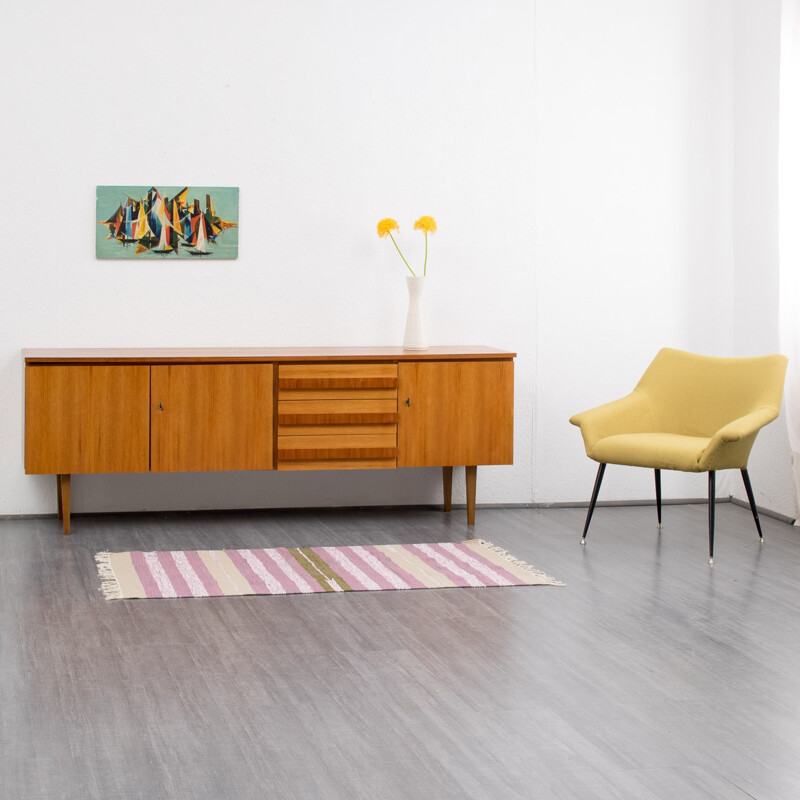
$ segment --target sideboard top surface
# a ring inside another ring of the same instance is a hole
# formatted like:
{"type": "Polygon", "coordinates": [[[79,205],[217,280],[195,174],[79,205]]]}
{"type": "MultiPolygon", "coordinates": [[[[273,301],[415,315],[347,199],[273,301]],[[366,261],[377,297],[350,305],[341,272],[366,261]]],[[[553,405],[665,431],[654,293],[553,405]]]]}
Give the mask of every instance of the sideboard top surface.
{"type": "Polygon", "coordinates": [[[26,364],[111,363],[168,363],[172,364],[202,362],[206,363],[221,362],[227,363],[236,362],[363,361],[386,360],[398,361],[455,360],[502,360],[514,358],[517,353],[484,346],[433,346],[423,350],[405,350],[401,347],[299,347],[277,348],[252,347],[206,348],[73,348],[23,349],[22,354],[26,364]]]}

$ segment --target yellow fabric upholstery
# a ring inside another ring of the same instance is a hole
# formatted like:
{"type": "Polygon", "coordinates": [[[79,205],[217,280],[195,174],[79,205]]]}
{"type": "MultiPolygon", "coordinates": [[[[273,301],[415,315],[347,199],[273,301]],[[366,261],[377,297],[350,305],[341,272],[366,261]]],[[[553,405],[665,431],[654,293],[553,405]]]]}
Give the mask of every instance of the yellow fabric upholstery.
{"type": "Polygon", "coordinates": [[[594,447],[592,458],[601,462],[664,469],[688,471],[696,471],[700,457],[708,445],[710,440],[704,437],[695,437],[664,433],[634,433],[632,434],[619,434],[601,439],[594,447]]]}
{"type": "Polygon", "coordinates": [[[747,358],[716,358],[665,348],[658,353],[630,395],[574,416],[569,421],[580,427],[588,457],[598,462],[695,472],[746,468],[750,451],[760,428],[776,418],[780,409],[787,359],[781,355],[747,358]]]}

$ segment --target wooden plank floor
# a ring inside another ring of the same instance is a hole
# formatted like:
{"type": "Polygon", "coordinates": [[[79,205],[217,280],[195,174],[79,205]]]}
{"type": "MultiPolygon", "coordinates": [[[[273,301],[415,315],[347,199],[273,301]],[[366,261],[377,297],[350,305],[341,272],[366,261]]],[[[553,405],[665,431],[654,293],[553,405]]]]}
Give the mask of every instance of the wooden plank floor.
{"type": "Polygon", "coordinates": [[[56,519],[0,521],[0,798],[80,798],[169,800],[471,798],[794,800],[800,796],[800,536],[794,527],[764,518],[765,546],[759,547],[749,511],[728,503],[717,506],[716,566],[707,566],[705,506],[666,506],[660,536],[652,507],[598,508],[586,548],[578,546],[584,510],[479,509],[474,535],[490,540],[563,581],[567,586],[368,593],[327,596],[107,602],[101,596],[92,554],[100,550],[164,549],[463,540],[471,535],[461,510],[450,515],[430,510],[287,511],[175,515],[76,516],[71,537],[62,537],[56,519]]]}

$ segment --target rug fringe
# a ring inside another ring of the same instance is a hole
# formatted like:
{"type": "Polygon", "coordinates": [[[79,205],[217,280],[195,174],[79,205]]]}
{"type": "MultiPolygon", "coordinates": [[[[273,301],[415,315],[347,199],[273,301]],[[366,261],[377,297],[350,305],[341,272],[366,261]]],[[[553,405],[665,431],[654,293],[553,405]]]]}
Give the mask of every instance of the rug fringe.
{"type": "Polygon", "coordinates": [[[510,554],[507,550],[486,540],[480,539],[477,542],[495,554],[517,567],[531,573],[544,584],[556,586],[565,586],[564,583],[553,578],[540,570],[510,554]]]}
{"type": "Polygon", "coordinates": [[[101,582],[100,590],[103,594],[106,600],[123,599],[123,593],[110,562],[110,554],[108,550],[95,554],[95,560],[98,572],[101,582]]]}

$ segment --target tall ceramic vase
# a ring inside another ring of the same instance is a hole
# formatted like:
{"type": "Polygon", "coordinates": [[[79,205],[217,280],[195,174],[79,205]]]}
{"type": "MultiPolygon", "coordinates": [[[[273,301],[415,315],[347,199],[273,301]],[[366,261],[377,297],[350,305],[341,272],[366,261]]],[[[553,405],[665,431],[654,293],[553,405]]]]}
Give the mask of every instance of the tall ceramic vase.
{"type": "Polygon", "coordinates": [[[422,350],[427,349],[427,344],[424,326],[422,303],[423,292],[426,278],[419,276],[415,277],[409,276],[406,280],[408,289],[409,301],[403,344],[403,348],[407,350],[422,350]]]}

